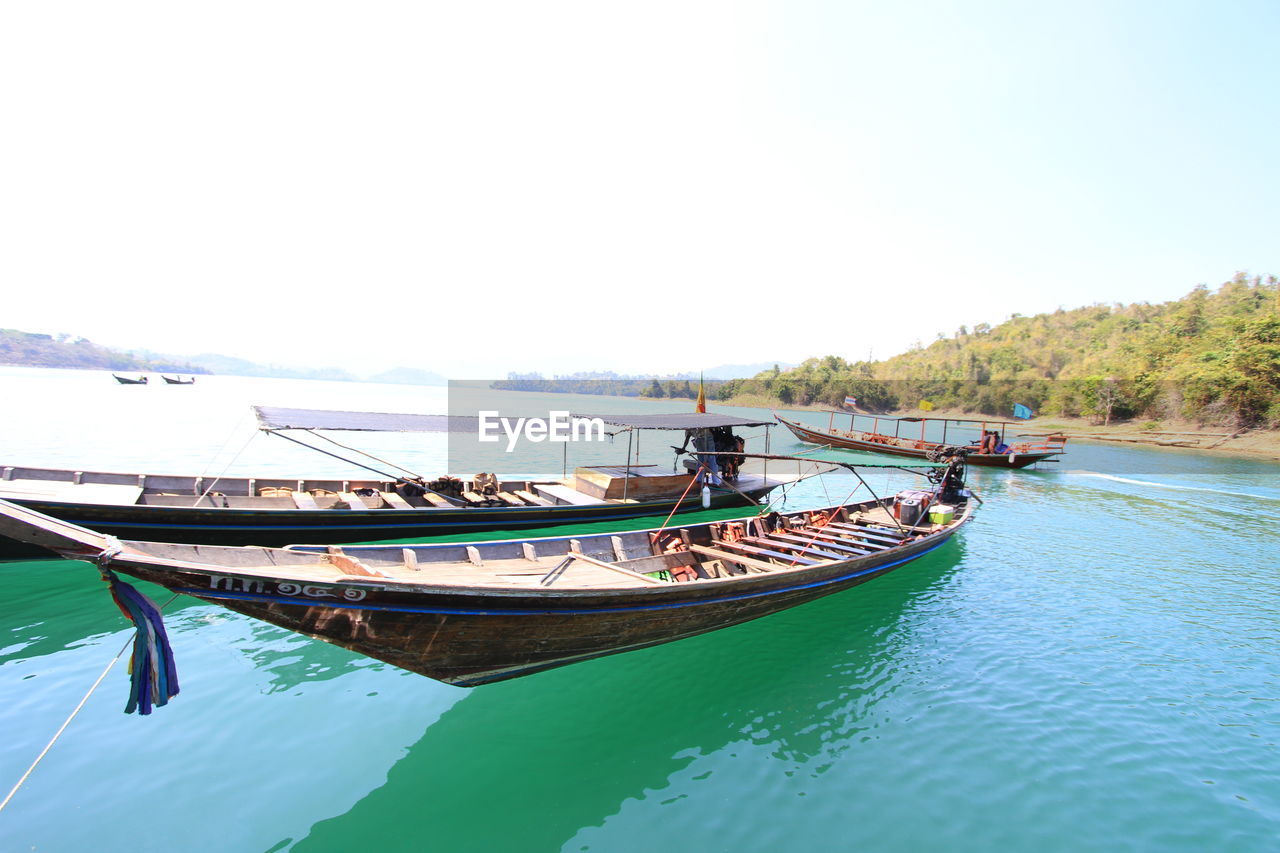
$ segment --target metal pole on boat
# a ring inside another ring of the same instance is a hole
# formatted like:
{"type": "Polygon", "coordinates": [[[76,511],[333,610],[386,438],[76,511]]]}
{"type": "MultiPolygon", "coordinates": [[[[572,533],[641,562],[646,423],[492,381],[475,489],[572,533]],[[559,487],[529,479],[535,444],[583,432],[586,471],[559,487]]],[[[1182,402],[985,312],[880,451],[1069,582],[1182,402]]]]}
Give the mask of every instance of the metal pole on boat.
{"type": "Polygon", "coordinates": [[[764,461],[764,471],[763,475],[767,485],[768,460],[767,455],[769,454],[770,440],[770,425],[766,424],[765,427],[766,431],[765,436],[765,451],[766,457],[764,461]]]}
{"type": "Polygon", "coordinates": [[[624,488],[623,501],[627,501],[630,475],[631,461],[631,456],[634,433],[634,428],[628,428],[628,446],[626,462],[626,468],[624,480],[624,488]]]}

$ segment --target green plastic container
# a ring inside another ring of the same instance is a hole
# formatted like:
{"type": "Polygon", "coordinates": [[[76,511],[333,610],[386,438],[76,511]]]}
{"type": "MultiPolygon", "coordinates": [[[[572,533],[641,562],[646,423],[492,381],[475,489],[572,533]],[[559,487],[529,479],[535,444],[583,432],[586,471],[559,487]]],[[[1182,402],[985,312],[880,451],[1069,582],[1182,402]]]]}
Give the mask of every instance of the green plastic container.
{"type": "Polygon", "coordinates": [[[932,524],[947,524],[953,522],[955,515],[955,508],[948,505],[935,505],[929,509],[929,519],[932,524]]]}

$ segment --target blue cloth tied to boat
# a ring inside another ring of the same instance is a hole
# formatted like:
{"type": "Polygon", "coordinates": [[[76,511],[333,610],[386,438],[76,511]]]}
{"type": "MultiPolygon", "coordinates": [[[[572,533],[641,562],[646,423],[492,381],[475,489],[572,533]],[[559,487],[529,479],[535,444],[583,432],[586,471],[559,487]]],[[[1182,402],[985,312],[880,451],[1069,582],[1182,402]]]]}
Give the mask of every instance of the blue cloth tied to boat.
{"type": "Polygon", "coordinates": [[[132,621],[136,628],[129,670],[131,679],[130,697],[125,709],[126,713],[150,714],[155,706],[163,706],[180,692],[173,655],[160,612],[153,602],[131,585],[122,581],[110,570],[102,569],[103,578],[110,584],[112,597],[124,615],[132,621]]]}

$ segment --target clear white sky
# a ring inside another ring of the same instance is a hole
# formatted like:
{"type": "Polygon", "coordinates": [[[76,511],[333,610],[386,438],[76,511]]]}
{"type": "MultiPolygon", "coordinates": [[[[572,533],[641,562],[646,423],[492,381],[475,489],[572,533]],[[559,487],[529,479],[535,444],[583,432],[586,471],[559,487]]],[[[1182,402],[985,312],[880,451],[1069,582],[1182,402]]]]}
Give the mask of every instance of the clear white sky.
{"type": "Polygon", "coordinates": [[[1096,302],[1163,301],[1242,271],[1280,274],[1280,2],[1132,0],[1097,2],[482,2],[40,2],[0,4],[0,275],[5,291],[0,327],[81,335],[103,344],[191,354],[210,350],[280,364],[344,367],[360,373],[403,364],[465,378],[504,375],[508,370],[661,372],[826,354],[884,357],[962,325],[1096,302]]]}

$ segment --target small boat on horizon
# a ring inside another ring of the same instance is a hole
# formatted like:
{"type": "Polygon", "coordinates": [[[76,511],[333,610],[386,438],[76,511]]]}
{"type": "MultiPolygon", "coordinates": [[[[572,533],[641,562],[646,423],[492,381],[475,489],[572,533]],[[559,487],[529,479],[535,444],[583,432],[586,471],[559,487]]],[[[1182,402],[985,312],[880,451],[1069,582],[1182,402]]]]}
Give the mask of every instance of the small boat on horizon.
{"type": "Polygon", "coordinates": [[[1057,434],[1046,435],[1041,442],[1022,442],[1010,445],[1005,442],[1006,427],[1012,424],[1007,421],[909,417],[896,418],[832,410],[826,430],[812,427],[773,413],[777,422],[785,426],[802,442],[821,446],[924,459],[943,452],[950,446],[947,442],[947,428],[952,424],[979,425],[981,440],[958,445],[969,449],[967,462],[978,466],[1013,468],[1023,468],[1041,461],[1052,461],[1065,452],[1066,435],[1057,434]],[[926,426],[930,423],[942,423],[941,441],[926,440],[926,426]],[[903,423],[920,424],[920,435],[916,438],[901,436],[900,431],[903,423]],[[840,430],[834,423],[835,415],[849,415],[850,429],[840,430]],[[880,421],[894,422],[894,435],[880,432],[880,421]],[[872,420],[869,429],[856,429],[855,419],[859,417],[872,420]],[[988,426],[1000,428],[988,431],[988,426]]]}
{"type": "Polygon", "coordinates": [[[112,373],[112,375],[118,383],[125,385],[143,385],[148,384],[148,378],[145,374],[134,377],[122,376],[118,374],[112,373]]]}
{"type": "Polygon", "coordinates": [[[195,377],[193,376],[184,377],[180,376],[171,376],[162,374],[162,378],[166,384],[175,385],[193,385],[195,382],[195,377]]]}

